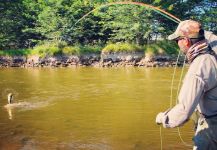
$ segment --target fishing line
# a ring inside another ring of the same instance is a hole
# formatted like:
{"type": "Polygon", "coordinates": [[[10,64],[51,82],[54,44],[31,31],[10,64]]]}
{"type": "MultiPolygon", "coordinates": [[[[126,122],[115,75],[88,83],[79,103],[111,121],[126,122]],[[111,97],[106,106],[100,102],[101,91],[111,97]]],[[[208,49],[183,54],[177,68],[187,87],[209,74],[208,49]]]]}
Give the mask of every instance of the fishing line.
{"type": "Polygon", "coordinates": [[[164,149],[163,148],[163,142],[162,131],[162,127],[160,125],[160,150],[164,149]]]}
{"type": "Polygon", "coordinates": [[[182,80],[184,72],[184,69],[186,61],[186,54],[185,56],[182,68],[180,78],[179,77],[179,82],[177,83],[179,83],[177,87],[176,100],[176,105],[178,102],[178,98],[179,92],[181,85],[182,80]]]}
{"type": "MultiPolygon", "coordinates": [[[[186,62],[186,57],[187,59],[186,54],[184,60],[181,73],[178,86],[177,90],[176,101],[176,105],[178,102],[178,96],[181,85],[182,80],[184,72],[184,70],[186,62]]],[[[177,130],[179,137],[181,141],[185,146],[189,147],[193,147],[194,146],[185,142],[181,135],[180,127],[178,127],[177,130]]]]}
{"type": "MultiPolygon", "coordinates": [[[[173,99],[172,100],[173,94],[173,88],[176,71],[176,67],[177,69],[179,58],[181,53],[179,50],[179,54],[176,62],[176,66],[175,66],[172,79],[171,88],[170,104],[170,108],[172,107],[172,103],[173,99]]],[[[175,99],[176,101],[176,105],[178,102],[178,96],[181,85],[182,80],[184,72],[184,70],[186,62],[186,54],[184,60],[181,73],[178,84],[177,91],[176,99],[175,99]]],[[[181,135],[180,127],[178,127],[177,130],[178,134],[180,139],[184,146],[185,145],[187,147],[191,147],[194,145],[188,144],[184,141],[184,140],[181,135]]]]}
{"type": "Polygon", "coordinates": [[[175,76],[178,64],[181,53],[180,50],[176,61],[175,66],[172,77],[171,85],[170,90],[170,110],[172,108],[173,98],[173,89],[175,76]]]}
{"type": "MultiPolygon", "coordinates": [[[[172,77],[171,85],[170,90],[171,90],[170,93],[170,110],[172,107],[173,97],[172,99],[173,95],[173,86],[176,72],[179,60],[181,53],[179,50],[178,56],[176,60],[175,66],[172,77]]],[[[159,130],[160,134],[160,138],[161,148],[160,149],[162,150],[163,148],[163,143],[162,145],[163,141],[162,132],[162,127],[160,126],[159,130]]]]}
{"type": "MultiPolygon", "coordinates": [[[[170,110],[172,108],[172,104],[173,98],[172,99],[173,95],[173,86],[176,72],[179,60],[181,53],[179,50],[178,56],[176,60],[175,66],[172,77],[171,85],[170,90],[171,88],[170,97],[170,110]]],[[[161,145],[160,149],[162,150],[163,148],[163,141],[162,132],[162,128],[160,125],[159,129],[160,135],[160,144],[161,142],[160,146],[161,145]]]]}

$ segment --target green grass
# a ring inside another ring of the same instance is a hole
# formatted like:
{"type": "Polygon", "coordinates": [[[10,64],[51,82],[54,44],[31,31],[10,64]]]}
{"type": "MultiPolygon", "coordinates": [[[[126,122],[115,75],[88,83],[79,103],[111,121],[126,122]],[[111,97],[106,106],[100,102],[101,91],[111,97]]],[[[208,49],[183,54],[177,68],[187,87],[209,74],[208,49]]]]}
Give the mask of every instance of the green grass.
{"type": "Polygon", "coordinates": [[[113,44],[109,44],[104,47],[102,51],[105,52],[109,53],[110,52],[137,52],[141,51],[140,52],[144,51],[144,48],[142,46],[134,45],[136,44],[122,43],[111,43],[113,44]]]}
{"type": "Polygon", "coordinates": [[[85,46],[80,46],[80,54],[86,54],[93,53],[100,54],[102,50],[102,47],[100,46],[95,45],[97,46],[87,45],[85,46]]]}
{"type": "Polygon", "coordinates": [[[31,49],[17,49],[15,50],[0,50],[0,56],[26,56],[30,54],[31,53],[31,49]]]}
{"type": "Polygon", "coordinates": [[[80,53],[80,47],[76,46],[67,46],[62,49],[62,53],[68,55],[79,55],[80,53]]]}
{"type": "Polygon", "coordinates": [[[143,46],[139,46],[134,44],[124,43],[115,43],[109,44],[104,47],[102,51],[105,52],[139,52],[144,52],[148,55],[152,55],[165,54],[167,55],[176,54],[178,53],[178,47],[176,43],[175,42],[167,41],[157,41],[157,42],[143,46]]]}
{"type": "Polygon", "coordinates": [[[61,49],[55,44],[45,44],[43,45],[39,45],[34,47],[31,52],[31,55],[39,55],[41,57],[49,56],[53,56],[56,55],[61,54],[61,49]]]}
{"type": "Polygon", "coordinates": [[[144,45],[145,53],[148,55],[152,55],[165,54],[167,55],[178,54],[179,49],[178,48],[177,44],[175,42],[171,41],[158,41],[155,43],[149,44],[145,46],[144,45]]]}
{"type": "Polygon", "coordinates": [[[93,53],[100,54],[102,50],[102,52],[110,53],[111,52],[145,52],[147,56],[148,55],[167,54],[165,55],[177,54],[178,52],[178,47],[176,43],[175,42],[167,41],[157,41],[157,42],[143,46],[139,46],[134,44],[124,43],[112,43],[105,46],[104,48],[100,46],[94,45],[96,46],[88,45],[79,45],[69,46],[66,44],[47,43],[40,45],[33,47],[35,48],[29,49],[8,50],[0,50],[0,56],[20,56],[37,55],[41,57],[49,56],[62,55],[62,54],[67,55],[80,55],[93,53]]]}
{"type": "Polygon", "coordinates": [[[73,46],[67,46],[62,49],[62,53],[68,55],[72,54],[73,55],[77,55],[88,54],[93,53],[100,54],[101,52],[102,47],[98,46],[94,46],[88,45],[84,46],[80,45],[77,45],[73,46]]]}

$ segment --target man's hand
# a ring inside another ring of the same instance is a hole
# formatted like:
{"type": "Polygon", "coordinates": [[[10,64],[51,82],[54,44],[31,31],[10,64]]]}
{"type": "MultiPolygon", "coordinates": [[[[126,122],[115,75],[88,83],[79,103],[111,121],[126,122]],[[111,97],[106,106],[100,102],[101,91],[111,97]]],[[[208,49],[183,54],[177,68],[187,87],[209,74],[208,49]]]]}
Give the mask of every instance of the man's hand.
{"type": "Polygon", "coordinates": [[[165,113],[161,112],[156,116],[156,122],[158,125],[162,124],[162,121],[164,114],[165,113]]]}

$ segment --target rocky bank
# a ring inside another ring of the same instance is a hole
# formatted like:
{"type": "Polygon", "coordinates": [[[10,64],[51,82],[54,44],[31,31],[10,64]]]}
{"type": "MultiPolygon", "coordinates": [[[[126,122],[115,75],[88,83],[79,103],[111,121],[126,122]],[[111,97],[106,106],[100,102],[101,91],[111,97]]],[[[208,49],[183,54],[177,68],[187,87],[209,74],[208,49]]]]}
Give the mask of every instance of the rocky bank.
{"type": "MultiPolygon", "coordinates": [[[[43,58],[35,55],[36,56],[0,56],[0,67],[74,67],[83,66],[104,67],[125,67],[129,66],[148,67],[171,67],[175,65],[176,63],[176,56],[160,55],[152,56],[146,55],[142,52],[126,53],[128,52],[121,52],[117,53],[106,53],[96,54],[74,55],[65,55],[51,56],[47,56],[43,58]]],[[[181,65],[181,62],[177,63],[181,65]]]]}

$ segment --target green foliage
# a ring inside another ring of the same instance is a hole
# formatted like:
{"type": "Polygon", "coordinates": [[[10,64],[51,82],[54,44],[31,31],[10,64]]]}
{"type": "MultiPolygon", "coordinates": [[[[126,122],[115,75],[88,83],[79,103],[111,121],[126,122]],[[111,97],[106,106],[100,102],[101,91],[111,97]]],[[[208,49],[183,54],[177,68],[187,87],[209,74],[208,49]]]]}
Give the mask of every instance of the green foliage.
{"type": "Polygon", "coordinates": [[[0,48],[4,48],[8,47],[13,48],[18,48],[20,44],[18,43],[22,42],[21,39],[23,24],[23,20],[22,13],[16,13],[19,12],[23,9],[22,8],[21,0],[17,0],[14,2],[11,1],[13,0],[9,0],[7,1],[1,1],[0,4],[0,11],[1,9],[0,18],[0,48]]]}
{"type": "Polygon", "coordinates": [[[46,43],[42,45],[39,45],[33,48],[31,52],[31,55],[38,55],[42,57],[48,56],[63,55],[61,54],[72,55],[79,55],[91,53],[100,53],[102,48],[99,46],[95,46],[85,45],[87,46],[78,45],[72,46],[64,45],[64,42],[60,42],[62,43],[46,43]]]}
{"type": "Polygon", "coordinates": [[[31,50],[29,49],[18,49],[14,50],[0,50],[0,56],[26,56],[30,54],[31,54],[31,50]]]}
{"type": "Polygon", "coordinates": [[[135,45],[137,44],[123,43],[112,43],[108,44],[104,47],[95,45],[96,46],[86,45],[85,46],[79,45],[69,46],[67,45],[63,42],[57,44],[55,43],[45,43],[41,45],[36,46],[32,49],[28,49],[10,50],[0,50],[0,56],[23,56],[34,55],[38,55],[41,57],[49,56],[62,55],[62,54],[67,55],[81,55],[85,54],[94,53],[98,54],[102,52],[108,53],[113,52],[127,52],[131,53],[136,52],[145,52],[146,54],[147,55],[152,56],[160,54],[166,54],[168,55],[177,54],[179,50],[177,45],[175,42],[167,41],[157,41],[157,42],[143,46],[135,45]]]}
{"type": "Polygon", "coordinates": [[[145,43],[150,38],[151,30],[155,27],[151,25],[155,19],[150,19],[151,17],[151,11],[146,9],[143,7],[141,7],[133,5],[114,5],[116,6],[111,6],[107,8],[103,9],[96,14],[94,15],[98,15],[101,19],[101,21],[99,22],[102,27],[102,35],[107,35],[109,40],[115,43],[118,42],[125,42],[141,44],[141,45],[145,43]],[[109,34],[105,34],[108,33],[109,31],[109,34]]]}
{"type": "Polygon", "coordinates": [[[41,45],[35,46],[31,52],[32,55],[39,55],[41,57],[49,56],[53,56],[61,53],[61,49],[57,46],[59,45],[53,44],[43,44],[45,45],[41,45]]]}
{"type": "MultiPolygon", "coordinates": [[[[179,49],[177,43],[173,41],[169,41],[165,40],[166,41],[159,41],[155,44],[159,46],[158,47],[162,49],[165,54],[170,54],[168,55],[174,54],[178,54],[179,49]]],[[[159,49],[158,52],[159,53],[160,53],[159,49]]]]}
{"type": "Polygon", "coordinates": [[[140,46],[135,44],[123,43],[114,43],[106,45],[105,48],[103,48],[102,52],[108,52],[106,53],[115,52],[140,52],[144,51],[146,54],[150,55],[165,54],[170,55],[179,53],[178,52],[178,47],[176,43],[172,41],[158,41],[144,46],[140,46]]]}
{"type": "Polygon", "coordinates": [[[68,55],[79,55],[80,53],[80,47],[76,46],[67,46],[62,49],[62,53],[68,55]]]}
{"type": "Polygon", "coordinates": [[[157,41],[157,42],[150,44],[146,45],[144,49],[145,49],[145,53],[148,55],[152,55],[151,56],[159,54],[163,55],[164,54],[170,55],[175,54],[177,54],[179,50],[177,44],[173,41],[157,41]]]}
{"type": "MultiPolygon", "coordinates": [[[[118,2],[115,0],[41,0],[36,1],[28,0],[6,0],[0,2],[0,49],[14,49],[31,48],[41,44],[44,41],[48,41],[54,43],[61,41],[66,41],[65,45],[61,46],[57,45],[58,48],[51,48],[54,50],[43,50],[46,52],[37,51],[44,55],[47,54],[54,54],[61,50],[68,45],[75,45],[75,43],[79,43],[79,45],[93,45],[105,44],[110,42],[115,43],[120,42],[133,43],[142,46],[151,43],[160,37],[165,38],[177,28],[177,24],[165,17],[145,7],[132,5],[112,5],[108,7],[104,7],[95,11],[86,17],[82,19],[81,18],[97,7],[110,2],[118,2]]],[[[169,12],[183,20],[191,18],[201,21],[205,28],[214,32],[217,33],[217,26],[216,15],[217,9],[215,0],[178,0],[174,1],[170,0],[166,1],[162,0],[154,0],[150,1],[146,0],[137,0],[140,2],[153,5],[169,12]]],[[[84,46],[78,52],[84,53],[88,52],[91,47],[87,48],[84,46]]],[[[93,48],[92,51],[99,52],[99,48],[93,48]]]]}
{"type": "Polygon", "coordinates": [[[102,48],[101,46],[96,46],[98,45],[93,46],[89,45],[84,45],[86,46],[80,46],[81,54],[95,53],[99,53],[98,54],[101,52],[102,48]]]}
{"type": "Polygon", "coordinates": [[[79,55],[93,53],[99,54],[101,52],[102,48],[101,46],[96,46],[98,45],[93,46],[89,45],[81,46],[83,45],[77,45],[73,46],[67,46],[62,49],[62,53],[64,54],[73,55],[79,55]]]}
{"type": "Polygon", "coordinates": [[[205,29],[213,32],[216,34],[217,34],[217,18],[216,20],[217,12],[217,5],[216,1],[212,0],[204,0],[197,4],[197,7],[194,7],[196,8],[191,11],[195,14],[191,16],[191,18],[199,21],[202,23],[205,29]]]}
{"type": "Polygon", "coordinates": [[[108,45],[104,47],[102,51],[105,52],[109,52],[107,53],[112,52],[139,52],[144,51],[143,47],[142,46],[134,45],[136,44],[122,43],[111,43],[113,44],[108,44],[108,45]]]}
{"type": "Polygon", "coordinates": [[[148,56],[153,56],[157,54],[157,49],[153,46],[149,46],[151,45],[145,47],[145,55],[148,56]]]}
{"type": "Polygon", "coordinates": [[[62,5],[62,0],[60,1],[52,0],[48,2],[41,2],[40,5],[40,13],[38,14],[38,18],[36,23],[37,25],[35,29],[39,33],[43,36],[52,41],[56,41],[61,40],[62,33],[64,29],[64,25],[66,24],[66,18],[64,17],[64,8],[62,5]],[[62,10],[63,8],[63,11],[60,10],[62,10]]]}

